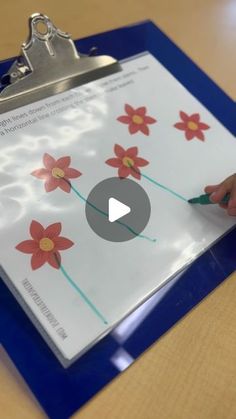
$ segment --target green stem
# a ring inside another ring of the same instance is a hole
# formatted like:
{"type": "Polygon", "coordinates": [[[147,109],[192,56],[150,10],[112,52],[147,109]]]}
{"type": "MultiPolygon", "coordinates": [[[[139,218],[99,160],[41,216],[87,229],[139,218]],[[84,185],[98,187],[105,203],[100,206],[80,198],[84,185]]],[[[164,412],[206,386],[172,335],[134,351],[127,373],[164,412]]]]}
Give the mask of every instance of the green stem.
{"type": "Polygon", "coordinates": [[[146,179],[157,186],[161,188],[170,193],[176,197],[186,202],[188,202],[188,199],[187,199],[181,195],[177,193],[171,189],[158,182],[147,175],[134,169],[134,167],[129,164],[129,166],[134,172],[139,174],[140,173],[142,177],[146,179]]]}
{"type": "Polygon", "coordinates": [[[165,186],[158,182],[146,175],[141,172],[141,176],[144,178],[145,178],[150,181],[150,182],[163,189],[170,193],[176,197],[186,202],[188,202],[188,200],[184,197],[181,195],[177,193],[171,189],[165,186]]]}
{"type": "Polygon", "coordinates": [[[66,279],[70,284],[79,294],[83,300],[92,310],[100,319],[104,324],[108,324],[107,320],[104,317],[96,307],[81,289],[72,279],[66,271],[65,269],[58,259],[56,255],[55,256],[55,257],[59,266],[59,268],[66,279]]]}

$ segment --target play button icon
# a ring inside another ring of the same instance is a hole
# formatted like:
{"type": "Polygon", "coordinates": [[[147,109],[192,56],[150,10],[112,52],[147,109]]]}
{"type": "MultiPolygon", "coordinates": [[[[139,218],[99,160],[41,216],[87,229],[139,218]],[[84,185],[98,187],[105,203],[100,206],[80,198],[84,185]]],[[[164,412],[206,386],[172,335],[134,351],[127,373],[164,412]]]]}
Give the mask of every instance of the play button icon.
{"type": "Polygon", "coordinates": [[[144,229],[149,221],[151,209],[149,199],[143,188],[136,182],[128,179],[112,178],[108,178],[97,184],[88,195],[85,209],[87,221],[92,230],[99,236],[107,240],[115,242],[121,242],[130,240],[136,238],[144,229]]]}
{"type": "Polygon", "coordinates": [[[118,220],[124,216],[130,213],[131,210],[129,206],[126,205],[118,200],[114,198],[109,198],[109,203],[108,218],[110,222],[114,222],[118,220]]]}

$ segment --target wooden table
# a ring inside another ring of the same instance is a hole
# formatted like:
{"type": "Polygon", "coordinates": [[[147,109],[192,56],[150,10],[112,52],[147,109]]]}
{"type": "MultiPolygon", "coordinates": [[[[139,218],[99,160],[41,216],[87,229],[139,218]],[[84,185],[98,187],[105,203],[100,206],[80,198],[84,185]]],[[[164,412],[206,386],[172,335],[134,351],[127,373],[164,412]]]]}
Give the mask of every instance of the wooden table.
{"type": "MultiPolygon", "coordinates": [[[[234,274],[156,343],[136,362],[102,391],[78,413],[74,417],[80,419],[213,419],[236,419],[236,274],[234,274]]],[[[0,46],[0,59],[18,54],[20,42],[25,40],[27,33],[27,17],[34,12],[40,11],[48,15],[58,27],[71,33],[75,39],[145,19],[150,17],[163,30],[207,73],[233,98],[236,99],[236,0],[128,0],[72,0],[63,6],[62,2],[54,1],[8,0],[1,5],[0,46]]],[[[0,416],[9,419],[29,419],[45,418],[44,414],[6,354],[0,349],[0,416]]]]}

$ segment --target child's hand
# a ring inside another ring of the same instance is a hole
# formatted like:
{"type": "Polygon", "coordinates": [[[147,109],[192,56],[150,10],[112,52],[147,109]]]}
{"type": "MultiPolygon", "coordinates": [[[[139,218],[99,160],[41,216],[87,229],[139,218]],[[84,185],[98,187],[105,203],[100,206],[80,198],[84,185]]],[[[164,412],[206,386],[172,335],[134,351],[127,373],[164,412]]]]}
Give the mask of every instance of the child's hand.
{"type": "Polygon", "coordinates": [[[227,209],[227,213],[232,216],[236,216],[236,174],[234,174],[226,179],[221,183],[217,185],[210,185],[206,186],[205,191],[207,193],[211,194],[210,199],[215,203],[220,203],[220,202],[227,193],[230,193],[230,199],[228,203],[229,204],[220,204],[221,207],[227,209]]]}

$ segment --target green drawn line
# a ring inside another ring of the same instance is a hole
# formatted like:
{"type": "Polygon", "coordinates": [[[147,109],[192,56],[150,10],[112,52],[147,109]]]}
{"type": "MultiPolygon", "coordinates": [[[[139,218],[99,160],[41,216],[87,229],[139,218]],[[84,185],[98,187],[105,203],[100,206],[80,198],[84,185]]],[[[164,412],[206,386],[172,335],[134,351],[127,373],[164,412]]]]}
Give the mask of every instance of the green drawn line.
{"type": "Polygon", "coordinates": [[[145,235],[141,234],[139,234],[136,232],[130,227],[124,223],[118,220],[116,221],[114,221],[118,224],[126,228],[132,233],[140,238],[142,238],[154,243],[155,241],[156,243],[157,239],[153,239],[145,235]]]}
{"type": "MultiPolygon", "coordinates": [[[[90,202],[85,198],[81,194],[74,186],[70,183],[71,188],[74,192],[80,199],[86,203],[95,210],[107,218],[109,217],[108,213],[100,209],[90,202]]],[[[149,241],[152,242],[156,242],[156,239],[153,239],[145,235],[141,234],[138,233],[129,226],[126,224],[118,220],[115,221],[115,222],[120,225],[127,229],[133,234],[138,237],[149,241]]]]}
{"type": "Polygon", "coordinates": [[[175,192],[169,188],[159,183],[153,179],[141,172],[141,176],[145,178],[154,184],[170,193],[180,199],[186,202],[188,202],[188,200],[186,198],[179,194],[175,192]]]}
{"type": "MultiPolygon", "coordinates": [[[[187,199],[181,195],[177,193],[171,189],[156,181],[147,175],[146,175],[140,171],[141,176],[145,178],[150,181],[150,182],[163,189],[180,199],[186,202],[188,202],[188,199],[187,199]]],[[[139,173],[140,172],[136,171],[129,163],[129,167],[137,173],[139,173]]]]}
{"type": "MultiPolygon", "coordinates": [[[[108,324],[107,320],[104,317],[96,307],[90,300],[86,295],[77,285],[71,278],[67,272],[66,271],[64,267],[60,264],[60,269],[64,276],[73,288],[79,293],[82,298],[93,311],[103,322],[104,324],[108,324]]],[[[57,259],[57,261],[59,265],[59,261],[57,259]]],[[[56,260],[57,258],[55,254],[56,260]]]]}
{"type": "Polygon", "coordinates": [[[108,217],[108,214],[102,210],[96,207],[95,205],[88,201],[87,200],[84,196],[82,196],[80,192],[70,183],[71,188],[80,199],[82,200],[95,210],[104,216],[108,217]]]}

